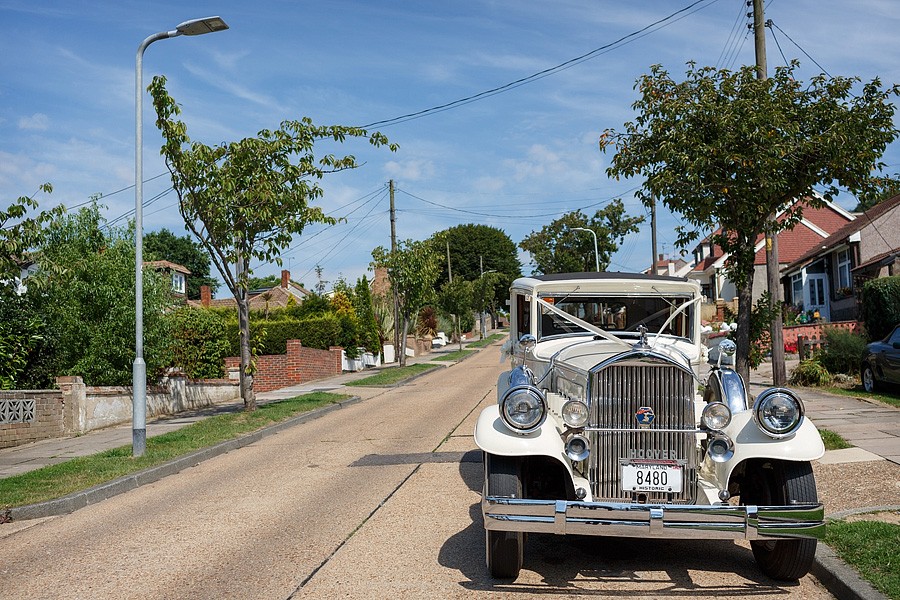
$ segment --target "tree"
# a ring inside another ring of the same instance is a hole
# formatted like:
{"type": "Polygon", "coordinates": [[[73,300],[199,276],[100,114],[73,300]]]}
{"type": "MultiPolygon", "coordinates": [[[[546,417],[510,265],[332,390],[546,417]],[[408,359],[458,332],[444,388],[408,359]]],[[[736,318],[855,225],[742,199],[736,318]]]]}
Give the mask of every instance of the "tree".
{"type": "Polygon", "coordinates": [[[737,370],[746,378],[749,374],[750,323],[755,245],[759,236],[795,225],[802,216],[803,201],[814,207],[822,204],[813,187],[824,186],[823,198],[831,200],[841,187],[859,193],[872,188],[871,171],[883,167],[879,160],[887,145],[898,136],[893,124],[894,107],[887,100],[898,93],[897,85],[883,90],[878,78],[855,90],[858,78],[816,76],[806,85],[794,77],[798,63],[777,69],[773,77],[757,80],[755,67],[747,66],[735,72],[688,64],[686,80],[678,83],[658,64],[635,84],[640,96],[633,106],[638,118],[625,124],[623,133],[606,129],[599,142],[602,150],[614,145],[616,152],[606,173],[612,178],[643,176],[644,182],[637,195],[647,206],[657,198],[685,221],[676,228],[678,246],[685,247],[712,229],[711,240],[730,255],[725,272],[739,289],[737,370]],[[770,222],[769,216],[781,212],[779,220],[770,222]]]}
{"type": "Polygon", "coordinates": [[[281,278],[275,274],[262,277],[254,277],[252,276],[248,278],[248,289],[251,290],[270,289],[281,285],[281,278]]]}
{"type": "Polygon", "coordinates": [[[349,137],[364,137],[375,147],[388,144],[387,138],[378,132],[370,134],[360,127],[315,126],[310,119],[283,121],[279,129],[259,131],[258,136],[213,146],[191,141],[184,123],[175,119],[181,110],[165,88],[165,77],[156,76],[149,87],[157,116],[156,123],[164,138],[163,154],[179,199],[179,209],[187,227],[206,249],[223,280],[237,302],[240,339],[240,386],[245,410],[257,408],[252,386],[249,316],[249,264],[252,258],[281,265],[280,252],[311,223],[335,224],[335,220],[311,203],[325,194],[318,182],[327,174],[359,167],[356,157],[327,154],[317,158],[314,152],[317,140],[343,142],[349,137]]]}
{"type": "Polygon", "coordinates": [[[200,286],[208,286],[214,295],[219,286],[219,282],[214,278],[210,277],[210,258],[201,245],[194,241],[188,236],[178,237],[166,228],[143,235],[144,258],[149,261],[156,260],[164,260],[184,266],[190,271],[190,275],[187,279],[187,298],[196,300],[200,298],[200,286]]]}
{"type": "MultiPolygon", "coordinates": [[[[62,204],[47,211],[43,211],[32,217],[28,217],[29,211],[37,209],[38,203],[33,197],[23,196],[16,199],[6,210],[0,211],[0,281],[7,282],[19,277],[21,264],[27,261],[27,253],[35,248],[43,238],[45,225],[66,212],[62,204]]],[[[53,188],[48,182],[39,186],[40,191],[51,193],[53,188]]]]}
{"type": "Polygon", "coordinates": [[[479,336],[483,338],[484,320],[484,313],[489,311],[493,314],[495,307],[495,299],[498,293],[503,293],[506,297],[509,287],[509,283],[502,274],[488,271],[471,282],[472,290],[471,308],[479,314],[479,336]]]}
{"type": "MultiPolygon", "coordinates": [[[[27,294],[44,323],[41,357],[43,373],[49,379],[57,375],[81,375],[88,385],[131,385],[135,336],[135,272],[134,231],[109,227],[100,215],[98,206],[93,204],[73,214],[60,216],[47,224],[43,241],[34,254],[39,270],[28,279],[27,294]]],[[[171,364],[170,343],[166,313],[173,301],[170,282],[157,273],[148,270],[145,274],[143,295],[145,355],[148,373],[158,375],[171,364]]]]}
{"type": "Polygon", "coordinates": [[[502,229],[480,224],[466,224],[452,227],[434,234],[430,239],[435,251],[444,258],[441,263],[441,272],[436,285],[440,287],[449,280],[451,271],[454,279],[459,278],[474,281],[480,277],[482,273],[492,271],[501,274],[502,280],[495,287],[493,301],[488,303],[493,306],[504,301],[508,296],[508,290],[512,280],[523,275],[516,245],[502,229]],[[449,247],[450,271],[446,259],[449,247]]]}
{"type": "Polygon", "coordinates": [[[643,221],[643,217],[626,217],[623,203],[619,200],[614,200],[602,209],[596,211],[593,217],[589,218],[579,210],[565,214],[537,232],[533,232],[524,238],[519,246],[530,254],[534,272],[544,274],[570,272],[590,272],[595,270],[594,239],[590,233],[572,230],[577,227],[591,229],[597,235],[597,260],[602,271],[607,269],[610,259],[628,233],[639,231],[637,225],[643,221]]]}
{"type": "Polygon", "coordinates": [[[873,177],[872,181],[873,185],[871,189],[865,190],[860,194],[855,212],[864,212],[885,200],[892,198],[900,193],[900,173],[893,174],[895,175],[882,177],[873,177]]]}
{"type": "Polygon", "coordinates": [[[386,269],[392,287],[397,290],[402,327],[401,332],[400,365],[405,366],[406,337],[413,317],[424,306],[428,303],[434,292],[434,286],[439,274],[441,257],[432,248],[430,244],[420,241],[408,240],[398,243],[396,251],[391,252],[380,246],[373,250],[373,267],[382,267],[386,269]]]}
{"type": "Polygon", "coordinates": [[[454,324],[456,329],[455,333],[461,351],[462,348],[461,323],[463,315],[464,315],[472,309],[473,299],[473,287],[472,282],[456,277],[451,281],[445,282],[441,287],[438,297],[438,304],[445,314],[454,317],[454,324]]]}

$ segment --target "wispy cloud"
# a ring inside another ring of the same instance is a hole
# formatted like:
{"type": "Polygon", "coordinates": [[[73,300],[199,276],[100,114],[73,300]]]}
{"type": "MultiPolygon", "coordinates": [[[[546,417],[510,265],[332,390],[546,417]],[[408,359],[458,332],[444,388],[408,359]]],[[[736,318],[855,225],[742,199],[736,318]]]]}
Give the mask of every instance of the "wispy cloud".
{"type": "Polygon", "coordinates": [[[19,129],[24,130],[31,130],[44,131],[49,128],[49,118],[47,115],[40,113],[34,113],[33,115],[19,118],[17,124],[19,129]]]}

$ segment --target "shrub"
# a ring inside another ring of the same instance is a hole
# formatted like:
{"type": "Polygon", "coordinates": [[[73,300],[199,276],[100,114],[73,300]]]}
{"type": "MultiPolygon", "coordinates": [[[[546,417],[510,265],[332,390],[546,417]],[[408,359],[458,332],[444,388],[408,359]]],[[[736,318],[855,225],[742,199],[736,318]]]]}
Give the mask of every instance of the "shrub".
{"type": "Polygon", "coordinates": [[[862,289],[861,318],[864,322],[869,341],[882,340],[900,320],[900,276],[893,276],[871,280],[865,283],[862,289]]]}
{"type": "MultiPolygon", "coordinates": [[[[750,354],[748,358],[751,368],[758,367],[767,353],[771,351],[770,327],[777,314],[770,304],[770,293],[766,290],[757,300],[751,310],[750,327],[750,354]]],[[[737,321],[737,315],[726,304],[725,311],[726,322],[733,322],[737,321]]],[[[736,341],[734,331],[728,336],[736,341]]]]}
{"type": "Polygon", "coordinates": [[[804,386],[825,386],[830,385],[833,379],[831,374],[816,358],[801,361],[795,368],[791,374],[789,382],[791,385],[804,386]]]}
{"type": "Polygon", "coordinates": [[[824,334],[826,342],[825,347],[818,353],[817,360],[831,373],[843,373],[851,375],[858,372],[860,361],[866,346],[866,341],[863,337],[843,329],[825,327],[824,334]]]}
{"type": "Polygon", "coordinates": [[[225,318],[220,314],[205,309],[189,307],[183,307],[171,313],[171,348],[174,366],[179,367],[190,377],[194,379],[219,378],[224,377],[224,359],[228,354],[230,349],[225,318]]]}

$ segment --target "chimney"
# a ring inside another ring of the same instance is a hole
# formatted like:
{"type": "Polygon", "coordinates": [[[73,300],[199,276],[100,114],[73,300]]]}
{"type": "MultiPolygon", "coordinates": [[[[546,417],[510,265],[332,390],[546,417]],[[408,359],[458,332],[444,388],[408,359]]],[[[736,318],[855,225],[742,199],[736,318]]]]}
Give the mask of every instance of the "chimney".
{"type": "Polygon", "coordinates": [[[200,298],[202,306],[208,308],[211,302],[211,295],[210,288],[207,284],[200,287],[200,298]]]}
{"type": "Polygon", "coordinates": [[[281,270],[281,287],[285,289],[289,288],[290,276],[290,272],[287,270],[281,270]]]}

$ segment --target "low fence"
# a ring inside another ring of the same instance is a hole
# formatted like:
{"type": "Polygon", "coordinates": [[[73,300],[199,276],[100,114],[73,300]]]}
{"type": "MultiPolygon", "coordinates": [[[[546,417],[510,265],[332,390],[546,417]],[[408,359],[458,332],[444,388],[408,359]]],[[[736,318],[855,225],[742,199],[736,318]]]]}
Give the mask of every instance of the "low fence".
{"type": "MultiPolygon", "coordinates": [[[[40,440],[78,435],[94,430],[130,422],[132,418],[133,395],[131,386],[86,386],[79,376],[57,378],[58,390],[0,390],[0,448],[12,447],[40,440]]],[[[149,386],[147,396],[147,415],[151,417],[176,413],[237,400],[239,396],[239,389],[233,382],[225,380],[213,380],[193,381],[181,376],[166,377],[159,386],[149,386]]]]}

